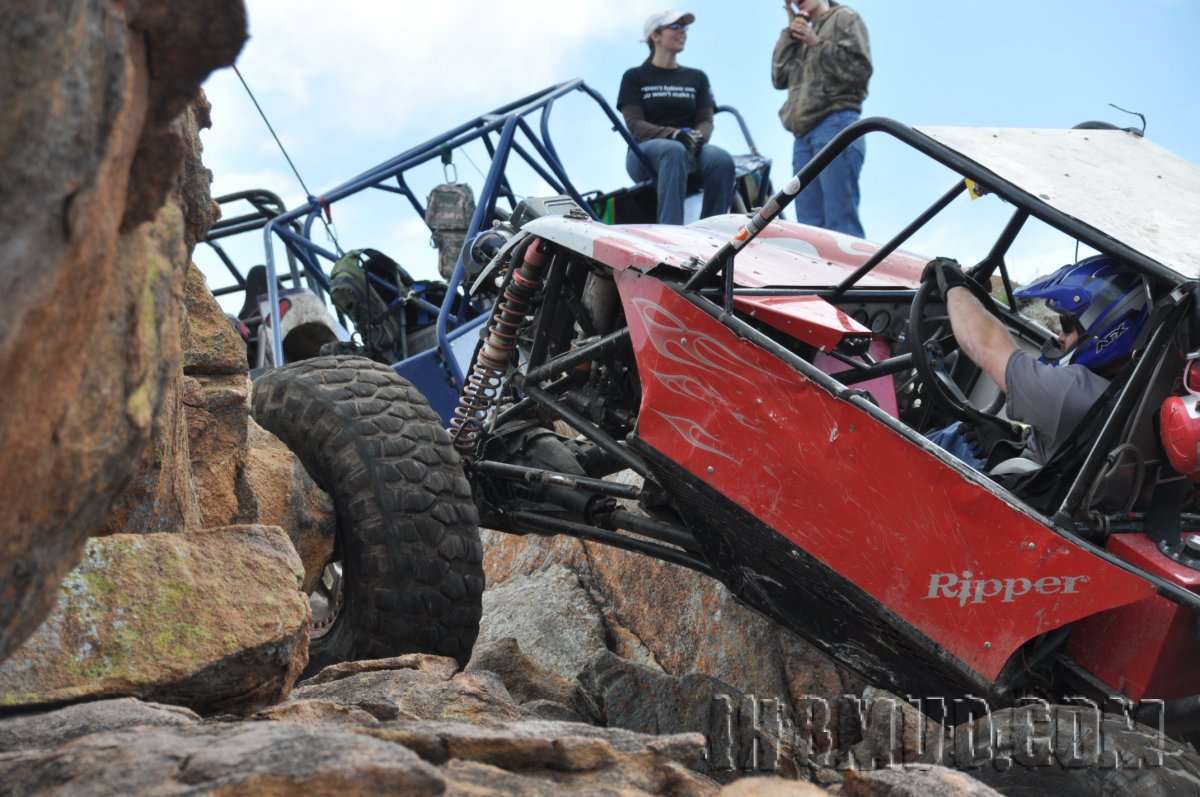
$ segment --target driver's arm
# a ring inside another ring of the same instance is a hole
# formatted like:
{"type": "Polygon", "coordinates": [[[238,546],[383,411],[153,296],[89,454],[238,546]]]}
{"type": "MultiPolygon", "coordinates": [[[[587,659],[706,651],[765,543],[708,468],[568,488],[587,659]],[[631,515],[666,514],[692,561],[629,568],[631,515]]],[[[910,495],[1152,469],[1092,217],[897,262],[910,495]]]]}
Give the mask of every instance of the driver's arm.
{"type": "Polygon", "coordinates": [[[1001,391],[1006,392],[1005,373],[1008,361],[1017,349],[1017,345],[1005,327],[991,314],[982,305],[970,291],[960,286],[952,286],[946,292],[947,311],[956,340],[965,353],[994,381],[1001,391]]]}

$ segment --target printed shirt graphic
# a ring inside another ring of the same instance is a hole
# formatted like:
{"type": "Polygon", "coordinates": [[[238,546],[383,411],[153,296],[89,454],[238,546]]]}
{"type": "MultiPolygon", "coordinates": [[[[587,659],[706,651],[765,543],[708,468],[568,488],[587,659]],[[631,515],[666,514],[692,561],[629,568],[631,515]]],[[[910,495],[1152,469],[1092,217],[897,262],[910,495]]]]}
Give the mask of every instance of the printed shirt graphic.
{"type": "Polygon", "coordinates": [[[662,69],[651,64],[644,64],[626,71],[622,79],[617,101],[618,110],[628,105],[642,105],[646,122],[678,128],[694,127],[697,108],[716,108],[707,76],[701,70],[684,67],[673,69],[662,69]]]}

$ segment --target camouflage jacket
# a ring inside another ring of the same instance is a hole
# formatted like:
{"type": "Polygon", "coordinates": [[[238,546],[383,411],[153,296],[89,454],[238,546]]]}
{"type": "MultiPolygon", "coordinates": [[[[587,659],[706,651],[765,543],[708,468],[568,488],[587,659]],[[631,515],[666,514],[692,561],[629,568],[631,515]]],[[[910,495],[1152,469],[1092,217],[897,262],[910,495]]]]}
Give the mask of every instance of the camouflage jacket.
{"type": "Polygon", "coordinates": [[[779,113],[786,129],[798,136],[808,133],[824,118],[835,111],[850,110],[861,112],[872,70],[868,34],[860,16],[848,6],[833,4],[830,10],[813,28],[821,41],[813,48],[791,39],[788,27],[783,30],[773,54],[772,80],[776,89],[788,89],[788,96],[779,113]]]}

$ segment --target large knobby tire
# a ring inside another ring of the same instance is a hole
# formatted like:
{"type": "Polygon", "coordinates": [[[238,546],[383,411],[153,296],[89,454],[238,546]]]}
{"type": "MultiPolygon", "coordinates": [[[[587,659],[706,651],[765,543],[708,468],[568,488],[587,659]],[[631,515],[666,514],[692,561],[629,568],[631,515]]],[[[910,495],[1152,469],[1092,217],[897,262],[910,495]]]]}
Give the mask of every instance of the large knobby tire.
{"type": "Polygon", "coordinates": [[[1094,708],[1074,705],[1040,705],[998,710],[983,718],[955,727],[952,764],[1008,797],[1119,797],[1194,797],[1200,794],[1200,758],[1190,748],[1117,714],[1101,713],[1094,708]]]}
{"type": "Polygon", "coordinates": [[[460,460],[441,421],[420,392],[388,367],[360,357],[318,357],[278,368],[254,382],[253,417],[294,451],[315,482],[333,497],[337,521],[334,558],[340,574],[336,611],[329,626],[313,636],[306,675],[341,661],[423,652],[452,657],[465,666],[478,633],[484,577],[476,508],[460,460]]]}

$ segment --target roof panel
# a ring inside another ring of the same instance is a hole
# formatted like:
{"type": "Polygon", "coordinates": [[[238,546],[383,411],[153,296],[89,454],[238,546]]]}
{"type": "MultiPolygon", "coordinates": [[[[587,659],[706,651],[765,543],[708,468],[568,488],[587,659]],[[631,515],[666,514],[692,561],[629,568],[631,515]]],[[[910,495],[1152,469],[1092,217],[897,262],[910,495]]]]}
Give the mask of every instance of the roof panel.
{"type": "Polygon", "coordinates": [[[1186,278],[1200,277],[1200,167],[1151,142],[1120,130],[1075,130],[996,128],[917,127],[920,132],[945,145],[1058,210],[1186,278]]]}

